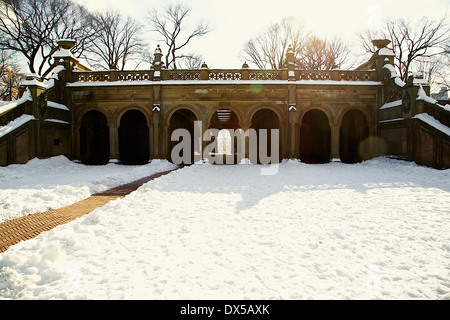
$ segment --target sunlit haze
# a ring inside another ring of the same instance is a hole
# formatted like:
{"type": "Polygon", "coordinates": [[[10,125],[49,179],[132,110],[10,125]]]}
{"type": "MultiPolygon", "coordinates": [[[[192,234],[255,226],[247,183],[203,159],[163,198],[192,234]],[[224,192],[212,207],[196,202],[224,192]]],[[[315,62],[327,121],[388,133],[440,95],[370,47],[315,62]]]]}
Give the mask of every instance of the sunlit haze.
{"type": "MultiPolygon", "coordinates": [[[[240,68],[242,64],[240,53],[245,42],[263,31],[273,24],[281,21],[284,17],[291,16],[297,18],[304,23],[306,29],[321,37],[327,37],[340,36],[352,45],[357,46],[356,33],[363,31],[367,28],[376,29],[388,18],[402,18],[414,21],[424,16],[433,19],[439,19],[449,13],[449,0],[402,0],[394,1],[388,0],[366,1],[362,0],[332,1],[326,0],[304,1],[280,0],[274,1],[248,0],[244,1],[232,0],[191,0],[184,3],[192,8],[189,22],[193,24],[200,20],[209,21],[212,31],[201,39],[197,39],[189,44],[188,51],[201,53],[210,67],[219,68],[240,68]]],[[[146,19],[149,9],[161,9],[170,2],[161,0],[150,1],[146,0],[76,0],[76,2],[83,4],[91,10],[116,9],[149,25],[146,19]]],[[[151,49],[158,44],[155,34],[148,33],[148,40],[151,49]]]]}

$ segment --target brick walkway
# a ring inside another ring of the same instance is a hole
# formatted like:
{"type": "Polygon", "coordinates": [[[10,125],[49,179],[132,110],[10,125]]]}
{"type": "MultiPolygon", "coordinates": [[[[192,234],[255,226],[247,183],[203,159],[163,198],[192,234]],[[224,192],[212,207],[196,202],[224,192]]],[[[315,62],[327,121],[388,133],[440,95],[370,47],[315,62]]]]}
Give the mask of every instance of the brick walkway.
{"type": "Polygon", "coordinates": [[[175,170],[170,170],[146,177],[128,184],[123,185],[89,197],[66,207],[29,215],[6,221],[0,224],[0,252],[4,252],[11,246],[21,241],[31,239],[43,232],[50,230],[55,227],[69,222],[75,219],[91,212],[95,209],[104,205],[112,200],[123,197],[135,190],[145,183],[175,170]]]}

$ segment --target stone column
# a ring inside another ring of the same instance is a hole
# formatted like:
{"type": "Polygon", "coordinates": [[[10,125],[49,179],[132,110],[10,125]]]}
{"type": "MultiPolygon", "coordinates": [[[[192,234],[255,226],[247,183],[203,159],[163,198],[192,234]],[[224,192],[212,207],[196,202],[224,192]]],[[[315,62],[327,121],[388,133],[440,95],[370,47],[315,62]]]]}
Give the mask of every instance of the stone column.
{"type": "Polygon", "coordinates": [[[331,131],[331,157],[332,159],[337,158],[335,159],[340,159],[340,124],[330,123],[331,131]]]}
{"type": "Polygon", "coordinates": [[[108,123],[109,130],[110,148],[110,160],[119,160],[120,157],[119,152],[118,128],[117,123],[114,118],[110,117],[109,116],[108,123]]]}
{"type": "Polygon", "coordinates": [[[159,107],[155,105],[153,108],[152,113],[152,122],[151,127],[152,129],[150,143],[151,156],[154,158],[161,158],[160,151],[160,123],[161,113],[159,107]]]}
{"type": "Polygon", "coordinates": [[[298,129],[298,118],[299,118],[297,110],[295,106],[290,106],[289,109],[289,140],[290,144],[289,145],[289,156],[291,157],[295,157],[300,152],[297,152],[296,147],[296,133],[298,129]]]}

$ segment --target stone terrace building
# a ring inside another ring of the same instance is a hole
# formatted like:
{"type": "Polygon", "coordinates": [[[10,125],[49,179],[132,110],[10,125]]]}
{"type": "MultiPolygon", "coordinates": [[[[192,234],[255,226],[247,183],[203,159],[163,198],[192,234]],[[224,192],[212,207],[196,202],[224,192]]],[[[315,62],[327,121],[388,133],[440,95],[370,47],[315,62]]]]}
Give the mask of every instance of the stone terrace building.
{"type": "MultiPolygon", "coordinates": [[[[245,64],[239,69],[228,70],[210,69],[204,64],[200,70],[168,70],[163,67],[159,47],[155,50],[153,68],[143,71],[92,71],[82,65],[70,52],[74,41],[60,41],[60,49],[55,55],[55,64],[52,78],[45,81],[31,76],[21,85],[22,98],[10,105],[0,107],[0,165],[25,162],[34,157],[42,158],[61,155],[90,164],[104,164],[110,161],[118,161],[127,164],[147,163],[151,159],[171,159],[171,150],[178,141],[170,141],[174,130],[183,128],[194,134],[194,121],[201,121],[201,132],[210,128],[221,129],[279,129],[279,159],[294,158],[307,162],[321,163],[336,159],[350,163],[382,155],[395,157],[437,168],[450,168],[450,106],[441,105],[429,97],[429,85],[415,74],[404,84],[393,69],[393,53],[386,48],[388,41],[374,41],[379,49],[369,61],[355,70],[314,71],[296,69],[292,49],[287,52],[287,68],[279,70],[267,70],[251,69],[245,64]]],[[[244,156],[249,154],[248,137],[244,156]]],[[[202,151],[209,142],[203,141],[202,151]]]]}

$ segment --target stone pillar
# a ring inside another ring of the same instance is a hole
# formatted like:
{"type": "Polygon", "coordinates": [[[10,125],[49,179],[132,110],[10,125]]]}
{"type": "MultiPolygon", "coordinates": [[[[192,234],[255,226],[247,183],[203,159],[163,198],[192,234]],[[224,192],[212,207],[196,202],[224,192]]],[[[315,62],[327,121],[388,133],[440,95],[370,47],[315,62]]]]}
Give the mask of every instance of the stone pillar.
{"type": "Polygon", "coordinates": [[[119,160],[119,144],[118,133],[118,129],[116,121],[109,119],[108,122],[109,131],[110,147],[110,160],[119,160]]]}
{"type": "Polygon", "coordinates": [[[36,137],[33,141],[33,147],[36,157],[42,157],[43,153],[43,143],[41,133],[41,126],[45,118],[45,115],[47,111],[47,95],[45,91],[46,89],[44,85],[36,74],[28,74],[25,79],[20,85],[21,91],[28,89],[32,97],[31,108],[28,110],[35,118],[37,120],[35,129],[36,137]]]}
{"type": "Polygon", "coordinates": [[[369,157],[371,158],[375,157],[379,155],[378,136],[377,130],[377,126],[369,126],[369,139],[368,137],[369,143],[369,157]]]}
{"type": "MultiPolygon", "coordinates": [[[[198,120],[202,121],[201,122],[201,133],[200,131],[201,141],[200,140],[201,148],[201,155],[203,159],[207,158],[210,156],[203,154],[203,153],[205,149],[212,141],[205,141],[204,138],[204,133],[208,130],[209,124],[209,120],[205,117],[202,118],[198,120]]],[[[196,128],[199,129],[200,129],[200,128],[196,128]]]]}
{"type": "Polygon", "coordinates": [[[209,80],[209,74],[208,67],[206,63],[203,63],[200,70],[200,80],[209,80]]]}
{"type": "Polygon", "coordinates": [[[161,134],[160,133],[160,127],[161,113],[159,108],[155,105],[152,112],[152,125],[151,140],[150,138],[151,144],[151,154],[152,158],[156,158],[161,157],[160,152],[160,144],[159,146],[161,134]]]}
{"type": "Polygon", "coordinates": [[[241,75],[241,79],[244,80],[249,80],[249,67],[247,63],[245,61],[244,64],[242,66],[241,75]]]}
{"type": "MultiPolygon", "coordinates": [[[[160,125],[161,121],[161,110],[162,106],[161,95],[161,87],[162,86],[158,85],[153,86],[153,92],[152,99],[153,97],[152,119],[150,137],[149,141],[150,145],[150,158],[163,158],[164,154],[168,154],[166,150],[167,146],[163,146],[166,141],[162,141],[163,145],[161,145],[161,140],[165,140],[163,132],[161,132],[162,126],[160,125]]],[[[161,49],[158,44],[154,54],[154,60],[152,68],[154,69],[153,80],[156,81],[162,81],[162,53],[161,49]]]]}
{"type": "Polygon", "coordinates": [[[288,80],[291,81],[295,81],[295,55],[291,45],[289,45],[286,55],[286,60],[288,72],[288,80]]]}
{"type": "MultiPolygon", "coordinates": [[[[242,152],[242,148],[244,152],[244,155],[241,155],[241,159],[243,158],[250,159],[250,134],[251,124],[247,123],[243,123],[245,124],[240,124],[240,128],[243,130],[241,138],[241,150],[242,152]]],[[[238,156],[238,160],[239,162],[239,158],[238,156]]]]}
{"type": "Polygon", "coordinates": [[[340,159],[340,124],[330,123],[331,131],[331,157],[332,159],[337,158],[335,159],[340,159]]]}
{"type": "Polygon", "coordinates": [[[153,80],[154,81],[160,81],[162,78],[161,72],[162,68],[162,52],[159,45],[157,45],[157,47],[154,53],[154,59],[152,67],[154,69],[153,80]]]}
{"type": "Polygon", "coordinates": [[[296,149],[296,135],[298,128],[298,117],[299,119],[298,113],[296,107],[293,105],[289,107],[289,143],[289,157],[296,157],[299,153],[296,149]]]}

